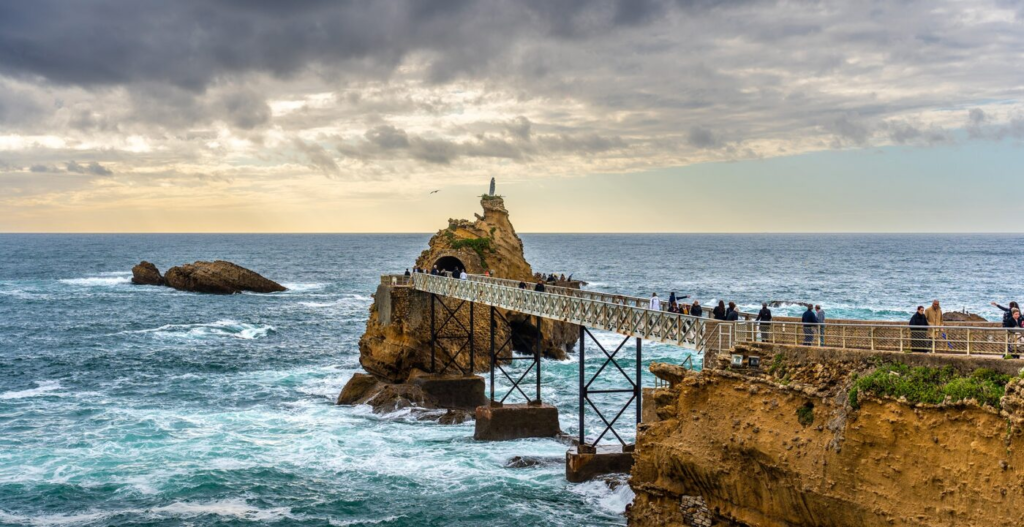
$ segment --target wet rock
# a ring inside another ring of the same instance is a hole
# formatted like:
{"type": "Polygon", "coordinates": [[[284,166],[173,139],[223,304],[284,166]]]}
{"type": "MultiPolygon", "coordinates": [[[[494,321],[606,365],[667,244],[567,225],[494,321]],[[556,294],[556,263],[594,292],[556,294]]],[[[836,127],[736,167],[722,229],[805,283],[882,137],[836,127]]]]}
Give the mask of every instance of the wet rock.
{"type": "Polygon", "coordinates": [[[379,381],[370,374],[356,373],[343,388],[337,400],[336,404],[341,405],[351,405],[356,404],[360,401],[366,399],[371,391],[378,387],[379,381]]]}
{"type": "Polygon", "coordinates": [[[164,278],[160,273],[157,267],[153,264],[147,261],[143,261],[132,268],[132,283],[139,285],[153,285],[158,286],[166,284],[164,278]]]}
{"type": "Polygon", "coordinates": [[[548,458],[533,456],[514,456],[504,463],[505,468],[528,468],[542,466],[548,466],[557,464],[564,461],[560,458],[548,458]]]}
{"type": "Polygon", "coordinates": [[[445,414],[440,417],[438,421],[439,423],[448,425],[461,424],[473,419],[472,413],[466,410],[456,409],[449,409],[445,414]]]}
{"type": "Polygon", "coordinates": [[[243,292],[267,293],[285,291],[285,287],[250,270],[230,262],[217,260],[212,262],[201,261],[174,267],[168,270],[164,277],[167,286],[184,291],[218,294],[231,294],[243,292]]]}

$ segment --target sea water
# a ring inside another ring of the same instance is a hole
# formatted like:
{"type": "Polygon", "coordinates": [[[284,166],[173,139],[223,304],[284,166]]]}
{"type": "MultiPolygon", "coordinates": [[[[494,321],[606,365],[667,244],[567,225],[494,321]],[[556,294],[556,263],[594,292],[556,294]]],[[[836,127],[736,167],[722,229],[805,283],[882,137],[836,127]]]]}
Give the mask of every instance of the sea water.
{"type": "MultiPolygon", "coordinates": [[[[380,273],[403,272],[426,246],[429,235],[0,235],[0,525],[78,526],[121,525],[620,525],[632,495],[625,484],[614,488],[601,481],[575,485],[564,481],[564,444],[551,440],[474,443],[472,423],[450,426],[420,420],[409,411],[377,416],[366,407],[334,407],[338,391],[359,367],[357,346],[380,273]],[[287,285],[287,293],[212,296],[130,284],[130,268],[144,258],[162,269],[200,259],[227,259],[287,285]],[[514,456],[532,456],[541,462],[525,469],[504,466],[514,456]]],[[[767,300],[821,302],[831,317],[905,319],[917,305],[938,298],[948,310],[964,308],[996,320],[1000,313],[987,304],[1020,298],[1023,237],[984,235],[914,236],[840,235],[523,235],[527,258],[537,271],[561,273],[588,281],[590,289],[642,296],[690,295],[707,304],[723,298],[751,311],[767,300]]],[[[542,398],[559,407],[562,429],[578,433],[578,359],[544,362],[542,398]]],[[[645,342],[643,359],[681,362],[689,351],[645,342]]],[[[608,369],[595,386],[625,388],[621,373],[608,369]]],[[[634,414],[630,406],[615,429],[629,442],[634,414]]],[[[628,374],[635,368],[632,343],[626,343],[620,363],[628,374]]],[[[600,343],[612,349],[622,341],[615,334],[597,333],[600,343]]],[[[612,416],[627,400],[617,395],[605,401],[612,416]]],[[[588,434],[603,428],[591,411],[587,417],[588,434]]],[[[784,307],[775,312],[797,315],[801,307],[784,307]]],[[[588,375],[600,365],[588,354],[588,375]]]]}

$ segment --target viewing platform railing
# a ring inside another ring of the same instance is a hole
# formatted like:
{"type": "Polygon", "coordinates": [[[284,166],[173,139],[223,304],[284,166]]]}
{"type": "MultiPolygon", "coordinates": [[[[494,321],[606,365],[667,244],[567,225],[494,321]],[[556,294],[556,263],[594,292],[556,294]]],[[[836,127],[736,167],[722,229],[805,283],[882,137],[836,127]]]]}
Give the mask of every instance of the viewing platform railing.
{"type": "Polygon", "coordinates": [[[736,343],[752,342],[829,347],[880,351],[943,353],[978,355],[1003,355],[1009,353],[1015,354],[1024,352],[1024,330],[1010,329],[995,327],[945,326],[918,326],[862,323],[852,324],[839,323],[809,324],[788,321],[762,323],[751,321],[734,322],[736,343]]]}
{"type": "Polygon", "coordinates": [[[524,281],[525,289],[519,289],[519,281],[472,274],[465,280],[419,273],[410,276],[382,275],[382,284],[410,286],[422,291],[480,303],[514,311],[660,342],[693,348],[698,351],[732,349],[736,343],[752,342],[883,351],[943,353],[974,355],[999,355],[1024,353],[1024,330],[960,325],[933,327],[913,327],[889,321],[844,323],[806,324],[791,320],[762,323],[750,320],[727,322],[649,309],[649,299],[545,284],[544,291],[534,291],[536,283],[524,281]]]}

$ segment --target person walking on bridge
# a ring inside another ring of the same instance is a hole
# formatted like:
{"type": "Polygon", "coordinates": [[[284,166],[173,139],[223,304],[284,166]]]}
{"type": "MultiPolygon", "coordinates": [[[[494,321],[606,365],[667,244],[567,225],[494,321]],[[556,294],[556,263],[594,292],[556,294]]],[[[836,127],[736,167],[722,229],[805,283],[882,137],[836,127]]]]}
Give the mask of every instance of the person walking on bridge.
{"type": "Polygon", "coordinates": [[[733,321],[738,321],[738,317],[739,315],[737,307],[734,302],[729,302],[728,309],[727,307],[726,313],[725,320],[735,322],[733,321]]]}
{"type": "Polygon", "coordinates": [[[804,337],[803,344],[806,346],[812,345],[814,338],[815,328],[817,324],[817,317],[813,309],[812,305],[809,304],[802,317],[804,337]]]}
{"type": "Polygon", "coordinates": [[[925,314],[925,310],[923,306],[918,306],[916,312],[909,321],[911,337],[911,350],[914,352],[926,352],[928,348],[927,330],[915,328],[923,328],[929,325],[925,314]]]}
{"type": "Polygon", "coordinates": [[[817,320],[818,325],[819,341],[819,345],[824,347],[825,343],[825,326],[826,316],[825,312],[820,305],[815,305],[815,313],[817,320]]]}
{"type": "Polygon", "coordinates": [[[725,320],[726,313],[725,309],[725,305],[724,301],[720,300],[717,306],[713,310],[712,316],[714,320],[725,320]]]}
{"type": "Polygon", "coordinates": [[[772,313],[768,306],[768,304],[763,302],[762,306],[755,319],[759,323],[762,342],[766,342],[770,340],[772,313]]]}
{"type": "Polygon", "coordinates": [[[660,311],[661,309],[661,304],[656,292],[652,294],[649,304],[649,310],[660,311]]]}
{"type": "Polygon", "coordinates": [[[935,299],[928,308],[926,308],[924,313],[931,328],[930,333],[930,337],[937,342],[935,342],[935,348],[938,348],[938,339],[942,337],[940,326],[941,327],[943,323],[942,318],[942,313],[939,300],[935,299]]]}

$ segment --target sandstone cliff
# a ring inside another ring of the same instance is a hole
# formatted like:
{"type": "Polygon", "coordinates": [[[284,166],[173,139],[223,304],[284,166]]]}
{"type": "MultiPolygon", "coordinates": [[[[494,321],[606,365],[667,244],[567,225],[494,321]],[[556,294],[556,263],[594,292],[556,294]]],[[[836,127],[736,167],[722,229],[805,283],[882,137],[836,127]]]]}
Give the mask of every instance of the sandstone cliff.
{"type": "MultiPolygon", "coordinates": [[[[849,393],[884,360],[965,380],[1003,375],[982,365],[1014,374],[1021,365],[1004,361],[949,360],[936,356],[860,354],[832,351],[805,353],[798,348],[776,347],[769,349],[740,349],[740,353],[761,355],[766,361],[761,369],[710,369],[697,374],[659,365],[651,368],[673,385],[653,392],[644,423],[639,429],[631,484],[637,496],[628,512],[630,526],[696,525],[807,526],[957,525],[976,526],[1024,524],[1024,439],[1021,429],[1023,379],[1011,379],[1001,400],[977,396],[988,404],[947,399],[941,404],[920,404],[864,393],[849,393]]],[[[901,376],[897,371],[889,371],[882,380],[901,376]]]]}

